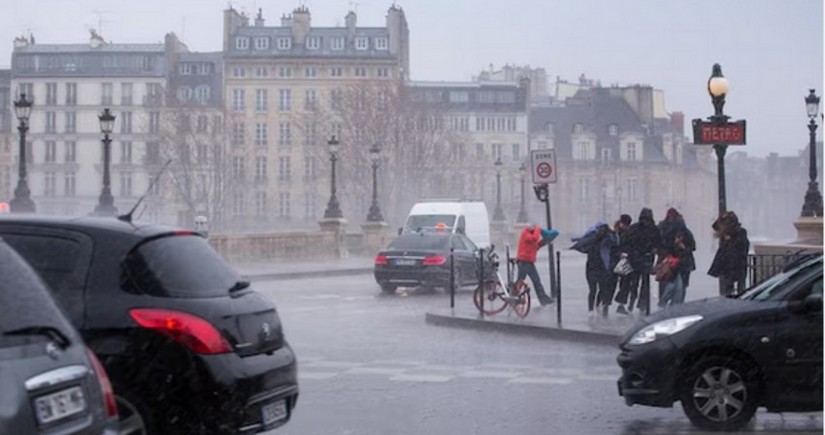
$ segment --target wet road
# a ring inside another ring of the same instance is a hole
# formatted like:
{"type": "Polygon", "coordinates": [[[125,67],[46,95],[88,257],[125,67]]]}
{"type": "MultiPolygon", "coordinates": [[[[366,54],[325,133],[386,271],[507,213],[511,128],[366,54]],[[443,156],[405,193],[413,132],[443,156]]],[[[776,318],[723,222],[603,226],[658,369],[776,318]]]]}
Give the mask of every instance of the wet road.
{"type": "MultiPolygon", "coordinates": [[[[285,427],[268,433],[303,435],[376,435],[549,434],[704,434],[689,424],[677,402],[676,408],[627,407],[617,393],[616,380],[619,375],[615,347],[580,344],[481,331],[448,328],[424,324],[424,314],[429,308],[449,306],[449,297],[441,293],[382,296],[370,275],[345,277],[253,282],[257,290],[274,299],[285,325],[287,337],[298,355],[301,394],[293,418],[285,427]]],[[[768,414],[761,411],[745,432],[768,434],[822,434],[822,414],[768,414]]],[[[468,293],[462,296],[469,303],[468,293]]]]}

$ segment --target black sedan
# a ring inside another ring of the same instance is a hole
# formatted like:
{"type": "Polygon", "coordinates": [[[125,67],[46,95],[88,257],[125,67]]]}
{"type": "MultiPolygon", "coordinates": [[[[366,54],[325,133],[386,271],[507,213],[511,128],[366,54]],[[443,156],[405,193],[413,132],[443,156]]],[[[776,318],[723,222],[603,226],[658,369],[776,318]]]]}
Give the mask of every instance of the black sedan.
{"type": "Polygon", "coordinates": [[[806,260],[735,298],[714,298],[673,306],[641,320],[622,337],[617,361],[623,372],[618,382],[619,393],[628,405],[636,404],[671,408],[677,400],[693,424],[705,430],[736,430],[749,422],[758,407],[765,407],[768,412],[821,411],[823,406],[823,330],[822,307],[823,261],[821,255],[806,260]]]}
{"type": "Polygon", "coordinates": [[[479,250],[466,236],[459,234],[432,232],[419,232],[400,235],[375,257],[374,275],[376,280],[384,293],[394,293],[398,287],[411,287],[420,286],[426,288],[440,287],[448,290],[450,285],[451,265],[450,258],[452,249],[456,287],[478,284],[479,250]]]}

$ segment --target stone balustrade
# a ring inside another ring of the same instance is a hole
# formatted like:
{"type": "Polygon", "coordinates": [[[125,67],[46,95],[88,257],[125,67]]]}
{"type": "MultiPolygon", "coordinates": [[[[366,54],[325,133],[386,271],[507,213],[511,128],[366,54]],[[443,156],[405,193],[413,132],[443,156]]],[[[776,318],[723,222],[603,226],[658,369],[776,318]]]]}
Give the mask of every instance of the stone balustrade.
{"type": "Polygon", "coordinates": [[[292,260],[297,261],[339,259],[345,257],[347,251],[342,238],[333,231],[313,231],[238,234],[211,234],[208,241],[218,253],[231,263],[264,261],[269,260],[292,260]]]}

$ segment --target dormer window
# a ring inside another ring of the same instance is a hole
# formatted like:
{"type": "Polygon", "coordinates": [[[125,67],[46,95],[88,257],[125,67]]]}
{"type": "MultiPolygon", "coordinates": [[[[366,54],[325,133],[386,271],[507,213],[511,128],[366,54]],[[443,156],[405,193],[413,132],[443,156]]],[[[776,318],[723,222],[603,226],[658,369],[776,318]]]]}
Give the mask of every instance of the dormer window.
{"type": "Polygon", "coordinates": [[[187,75],[192,74],[192,71],[191,64],[185,63],[180,63],[179,66],[179,73],[182,75],[187,75]]]}
{"type": "Polygon", "coordinates": [[[584,127],[582,123],[575,123],[573,127],[573,133],[583,133],[584,129],[584,127]]]}
{"type": "Polygon", "coordinates": [[[254,46],[256,50],[265,50],[269,48],[269,38],[263,37],[256,37],[254,40],[254,46]]]}
{"type": "Polygon", "coordinates": [[[355,38],[355,48],[358,50],[366,50],[368,47],[368,38],[366,37],[359,37],[355,38]]]}
{"type": "Polygon", "coordinates": [[[236,49],[244,50],[249,48],[249,38],[247,37],[236,37],[235,41],[236,45],[236,49]]]}
{"type": "Polygon", "coordinates": [[[387,50],[388,48],[388,39],[384,37],[378,37],[380,38],[375,38],[374,43],[376,49],[379,50],[387,50]]]}
{"type": "Polygon", "coordinates": [[[334,50],[343,50],[344,48],[344,38],[338,37],[331,39],[331,49],[334,50]]]}
{"type": "Polygon", "coordinates": [[[615,124],[610,124],[608,127],[608,132],[610,136],[617,136],[618,134],[618,126],[615,124]]]}
{"type": "Polygon", "coordinates": [[[287,50],[291,48],[291,38],[282,37],[277,39],[277,48],[280,50],[287,50]]]}
{"type": "Polygon", "coordinates": [[[314,36],[310,37],[308,37],[306,41],[306,48],[312,50],[316,50],[320,48],[320,37],[314,36]]]}

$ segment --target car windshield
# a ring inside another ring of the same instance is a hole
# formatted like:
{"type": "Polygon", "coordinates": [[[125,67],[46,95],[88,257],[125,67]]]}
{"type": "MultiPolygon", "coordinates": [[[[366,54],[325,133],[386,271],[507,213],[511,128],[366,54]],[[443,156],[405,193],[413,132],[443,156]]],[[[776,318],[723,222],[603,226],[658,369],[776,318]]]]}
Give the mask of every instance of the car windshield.
{"type": "Polygon", "coordinates": [[[449,237],[445,236],[442,236],[415,234],[411,234],[398,237],[389,244],[388,248],[398,250],[415,250],[438,251],[448,250],[449,237]]]}
{"type": "Polygon", "coordinates": [[[792,282],[800,277],[805,276],[813,270],[818,268],[822,269],[823,265],[822,256],[817,259],[807,261],[796,267],[775,275],[761,283],[739,296],[740,299],[757,301],[768,300],[775,300],[780,297],[787,284],[792,282]]]}
{"type": "Polygon", "coordinates": [[[412,215],[408,217],[405,227],[405,232],[415,232],[421,230],[447,229],[451,229],[455,223],[456,216],[454,215],[442,214],[444,215],[412,215]]]}

